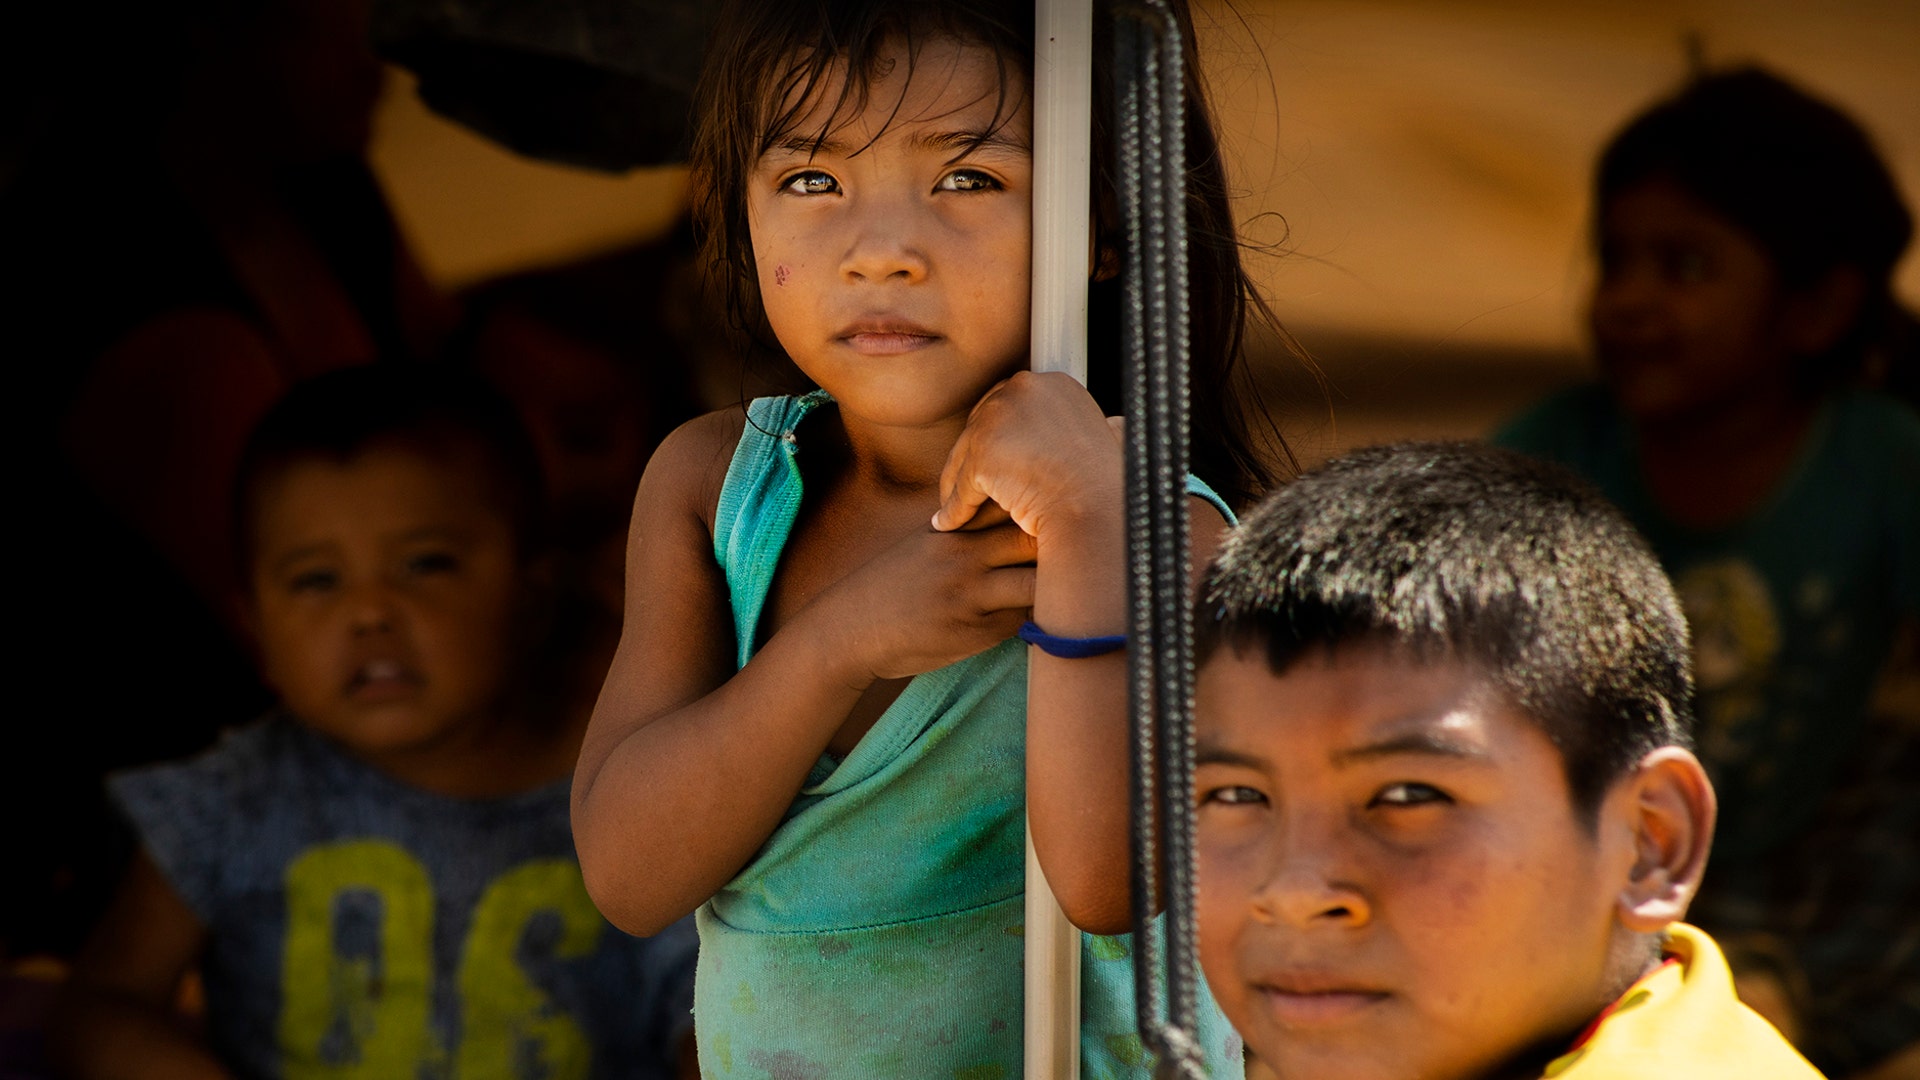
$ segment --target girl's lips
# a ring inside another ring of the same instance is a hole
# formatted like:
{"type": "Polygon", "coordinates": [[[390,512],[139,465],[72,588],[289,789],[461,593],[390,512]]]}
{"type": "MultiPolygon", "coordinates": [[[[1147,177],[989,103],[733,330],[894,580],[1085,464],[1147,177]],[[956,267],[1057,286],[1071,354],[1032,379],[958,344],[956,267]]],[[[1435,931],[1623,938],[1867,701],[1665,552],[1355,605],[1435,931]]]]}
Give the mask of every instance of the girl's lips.
{"type": "Polygon", "coordinates": [[[895,355],[923,348],[938,340],[935,335],[920,333],[898,332],[856,332],[841,339],[856,352],[865,355],[895,355]]]}
{"type": "Polygon", "coordinates": [[[862,355],[893,355],[917,350],[938,341],[941,336],[926,328],[908,321],[883,317],[863,320],[848,326],[838,335],[838,340],[862,355]]]}

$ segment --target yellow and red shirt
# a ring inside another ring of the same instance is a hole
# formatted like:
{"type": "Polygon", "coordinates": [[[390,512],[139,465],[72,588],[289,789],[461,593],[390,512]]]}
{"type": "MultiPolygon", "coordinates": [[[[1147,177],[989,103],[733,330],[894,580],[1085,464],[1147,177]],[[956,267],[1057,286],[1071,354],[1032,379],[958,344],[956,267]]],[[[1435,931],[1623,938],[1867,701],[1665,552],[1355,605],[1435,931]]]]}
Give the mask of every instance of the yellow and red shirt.
{"type": "Polygon", "coordinates": [[[1822,1080],[1822,1076],[1774,1027],[1738,1000],[1726,961],[1711,937],[1692,926],[1676,923],[1669,929],[1665,952],[1670,961],[1642,978],[1605,1011],[1569,1052],[1551,1062],[1542,1074],[1548,1080],[1644,1080],[1649,1077],[1695,1080],[1822,1080]]]}

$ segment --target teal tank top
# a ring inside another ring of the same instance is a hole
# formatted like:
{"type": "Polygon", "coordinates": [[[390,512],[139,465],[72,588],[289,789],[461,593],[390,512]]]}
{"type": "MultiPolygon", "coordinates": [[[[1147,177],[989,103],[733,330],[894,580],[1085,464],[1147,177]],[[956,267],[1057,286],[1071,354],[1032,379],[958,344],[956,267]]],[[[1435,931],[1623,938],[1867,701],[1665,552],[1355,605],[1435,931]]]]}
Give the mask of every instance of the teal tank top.
{"type": "MultiPolygon", "coordinates": [[[[1011,639],[975,656],[914,678],[843,761],[823,755],[783,820],[751,863],[697,912],[700,941],[694,1021],[702,1072],[709,1080],[938,1077],[942,1080],[1017,1080],[1022,1069],[1025,645],[1011,639]]],[[[715,554],[728,583],[741,667],[753,653],[761,611],[802,501],[798,427],[828,396],[816,393],[755,401],[722,489],[714,528],[715,554]]],[[[1152,1065],[1134,1028],[1130,938],[1082,935],[1082,1077],[1149,1077],[1152,1065]]],[[[1209,998],[1202,1007],[1202,1037],[1212,1077],[1241,1077],[1240,1042],[1209,998]]],[[[1193,488],[1229,513],[1212,491],[1193,488]]]]}

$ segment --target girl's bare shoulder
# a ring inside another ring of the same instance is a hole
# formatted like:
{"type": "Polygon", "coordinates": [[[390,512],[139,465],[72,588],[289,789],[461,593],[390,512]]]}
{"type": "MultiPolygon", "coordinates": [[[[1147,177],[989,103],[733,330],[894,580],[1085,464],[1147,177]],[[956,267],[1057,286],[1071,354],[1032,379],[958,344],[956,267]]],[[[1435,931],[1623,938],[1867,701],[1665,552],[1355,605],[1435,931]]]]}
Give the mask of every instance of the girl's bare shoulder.
{"type": "Polygon", "coordinates": [[[739,405],[704,414],[679,426],[663,440],[650,459],[637,496],[642,503],[691,512],[701,518],[711,533],[720,493],[730,464],[745,427],[746,411],[739,405]]]}

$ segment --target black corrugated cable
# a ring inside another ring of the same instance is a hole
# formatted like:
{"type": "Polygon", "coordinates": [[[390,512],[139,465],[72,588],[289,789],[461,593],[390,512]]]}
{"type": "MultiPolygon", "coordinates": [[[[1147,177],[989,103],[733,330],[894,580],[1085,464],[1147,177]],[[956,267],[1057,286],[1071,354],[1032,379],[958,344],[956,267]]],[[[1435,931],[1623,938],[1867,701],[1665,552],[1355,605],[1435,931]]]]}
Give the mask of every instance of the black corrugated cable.
{"type": "Polygon", "coordinates": [[[1164,0],[1128,0],[1115,6],[1120,184],[1131,256],[1126,265],[1123,341],[1126,361],[1128,555],[1130,575],[1130,714],[1132,731],[1133,899],[1137,1017],[1143,1041],[1157,1056],[1162,1077],[1198,1078],[1204,1075],[1196,1027],[1199,977],[1195,950],[1192,839],[1192,643],[1188,571],[1190,549],[1185,488],[1189,457],[1189,313],[1185,202],[1183,46],[1177,22],[1164,0]],[[1164,909],[1164,942],[1155,918],[1164,909]]]}

